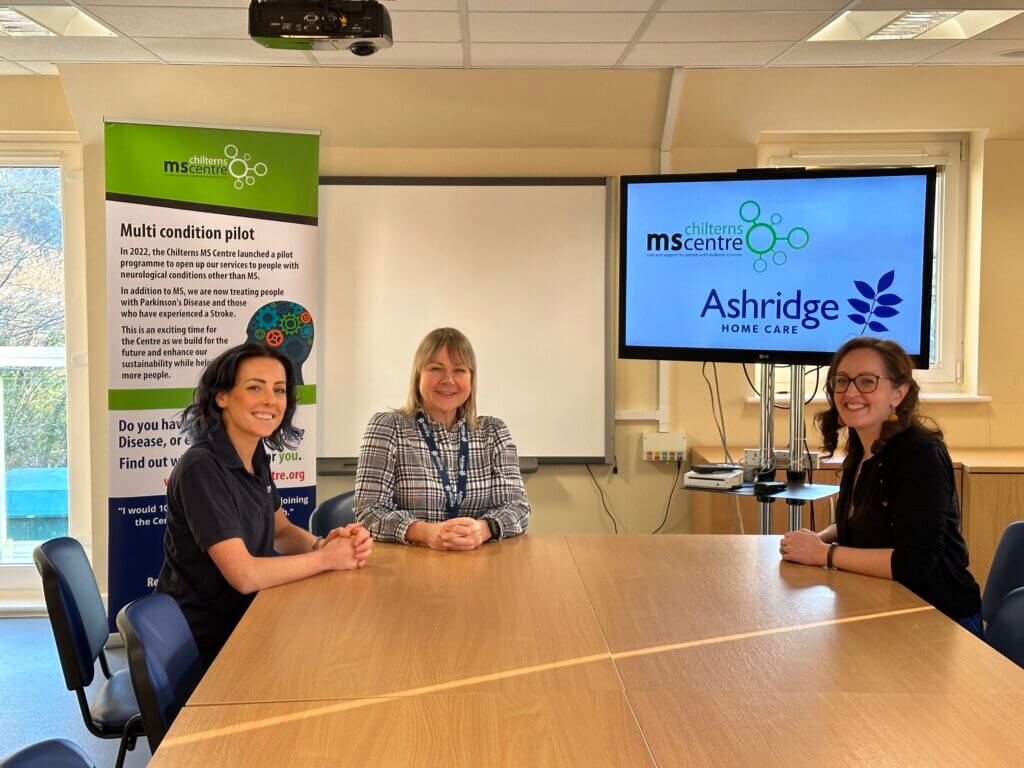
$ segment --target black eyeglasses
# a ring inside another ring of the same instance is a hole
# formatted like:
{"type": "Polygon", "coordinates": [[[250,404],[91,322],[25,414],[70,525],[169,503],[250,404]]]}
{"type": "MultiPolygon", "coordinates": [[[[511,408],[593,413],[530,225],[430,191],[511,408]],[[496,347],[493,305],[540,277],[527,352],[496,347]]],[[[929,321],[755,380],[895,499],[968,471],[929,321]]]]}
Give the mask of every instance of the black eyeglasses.
{"type": "Polygon", "coordinates": [[[835,376],[831,381],[831,386],[834,392],[843,393],[847,391],[852,383],[859,392],[863,394],[874,392],[877,388],[880,379],[886,379],[891,381],[895,381],[894,377],[880,376],[870,373],[862,373],[852,378],[844,375],[835,376]]]}

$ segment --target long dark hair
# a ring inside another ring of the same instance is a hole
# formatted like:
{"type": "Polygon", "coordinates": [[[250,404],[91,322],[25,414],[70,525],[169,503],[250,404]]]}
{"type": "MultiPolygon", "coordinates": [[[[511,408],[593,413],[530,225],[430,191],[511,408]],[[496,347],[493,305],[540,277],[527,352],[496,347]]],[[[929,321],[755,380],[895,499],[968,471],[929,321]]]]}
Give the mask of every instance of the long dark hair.
{"type": "MultiPolygon", "coordinates": [[[[942,439],[942,433],[932,420],[919,414],[920,387],[912,375],[913,363],[903,348],[895,342],[871,337],[857,337],[847,342],[837,350],[831,361],[826,380],[825,391],[830,408],[817,414],[813,420],[823,435],[823,446],[828,457],[833,455],[838,445],[839,430],[843,427],[835,404],[833,383],[839,364],[848,353],[856,349],[867,349],[875,351],[882,359],[886,375],[892,379],[894,386],[908,385],[908,392],[895,410],[896,419],[883,423],[879,437],[871,448],[872,454],[880,452],[889,439],[909,428],[914,427],[933,434],[937,439],[942,439]]],[[[864,448],[856,431],[849,429],[845,449],[848,462],[853,456],[858,462],[864,453],[864,448]]]]}
{"type": "Polygon", "coordinates": [[[286,373],[286,386],[287,402],[281,425],[269,436],[262,440],[270,448],[277,451],[295,448],[302,439],[303,430],[293,425],[292,420],[297,404],[297,394],[294,371],[291,361],[281,352],[271,347],[256,343],[247,343],[227,349],[207,365],[194,391],[192,404],[185,408],[181,415],[181,431],[193,441],[207,437],[212,429],[222,426],[221,408],[216,402],[217,394],[231,390],[235,386],[239,367],[247,359],[259,357],[271,358],[281,363],[286,373]]]}

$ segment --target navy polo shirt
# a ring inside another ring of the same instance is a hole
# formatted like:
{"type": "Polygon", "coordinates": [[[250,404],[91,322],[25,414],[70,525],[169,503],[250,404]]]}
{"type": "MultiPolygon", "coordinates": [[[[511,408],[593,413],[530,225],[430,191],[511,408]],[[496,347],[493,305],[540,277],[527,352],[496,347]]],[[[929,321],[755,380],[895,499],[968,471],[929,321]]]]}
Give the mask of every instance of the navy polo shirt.
{"type": "Polygon", "coordinates": [[[273,555],[274,517],[282,502],[270,475],[269,459],[261,441],[253,457],[254,474],[247,471],[223,428],[218,426],[188,449],[175,466],[169,478],[167,492],[167,527],[164,539],[165,558],[156,590],[171,596],[177,601],[191,629],[204,662],[209,666],[255,597],[237,592],[225,579],[208,553],[210,547],[226,539],[241,538],[251,556],[262,557],[273,555]]]}

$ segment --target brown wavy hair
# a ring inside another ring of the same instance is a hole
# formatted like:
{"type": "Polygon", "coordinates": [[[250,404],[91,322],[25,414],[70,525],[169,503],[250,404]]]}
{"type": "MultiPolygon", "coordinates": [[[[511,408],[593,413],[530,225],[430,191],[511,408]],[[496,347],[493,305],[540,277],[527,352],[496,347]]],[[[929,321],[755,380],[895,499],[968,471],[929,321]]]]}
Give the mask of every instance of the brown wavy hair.
{"type": "MultiPolygon", "coordinates": [[[[942,439],[942,432],[931,419],[920,414],[920,386],[912,375],[913,365],[910,358],[902,347],[895,342],[871,337],[858,337],[850,340],[838,349],[832,358],[826,379],[825,390],[829,408],[817,414],[813,420],[823,436],[823,448],[828,456],[833,455],[838,445],[839,433],[842,426],[834,398],[833,382],[840,362],[850,352],[857,349],[867,349],[875,351],[882,359],[886,375],[892,379],[895,386],[909,385],[908,392],[895,410],[896,420],[884,422],[878,439],[871,448],[872,454],[878,454],[892,437],[912,427],[922,430],[942,439]]],[[[848,463],[854,456],[858,462],[865,450],[856,431],[849,428],[845,448],[848,463]]]]}

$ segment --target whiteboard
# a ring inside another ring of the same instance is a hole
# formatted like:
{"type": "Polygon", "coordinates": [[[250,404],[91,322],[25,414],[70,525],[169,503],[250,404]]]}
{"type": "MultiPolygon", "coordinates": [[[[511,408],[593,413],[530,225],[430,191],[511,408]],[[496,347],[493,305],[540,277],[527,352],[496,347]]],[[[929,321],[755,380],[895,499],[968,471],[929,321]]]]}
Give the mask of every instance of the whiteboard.
{"type": "Polygon", "coordinates": [[[420,340],[435,327],[454,326],[468,335],[477,355],[478,413],[506,420],[521,456],[547,461],[605,461],[611,454],[611,375],[608,186],[606,179],[375,179],[321,178],[319,193],[321,296],[317,331],[319,456],[346,459],[358,456],[363,431],[372,413],[405,405],[413,356],[420,340]]]}

